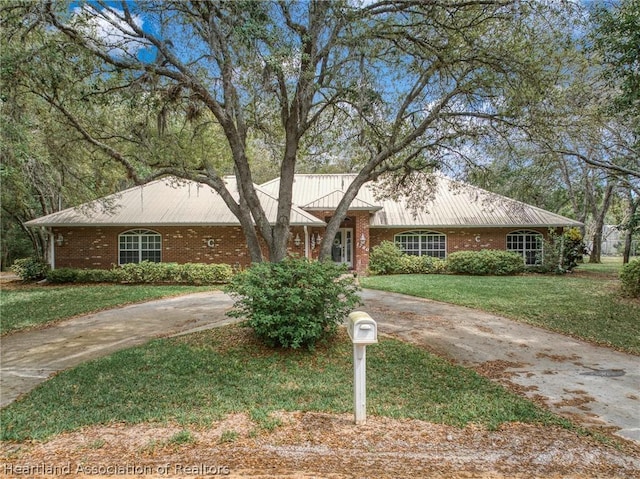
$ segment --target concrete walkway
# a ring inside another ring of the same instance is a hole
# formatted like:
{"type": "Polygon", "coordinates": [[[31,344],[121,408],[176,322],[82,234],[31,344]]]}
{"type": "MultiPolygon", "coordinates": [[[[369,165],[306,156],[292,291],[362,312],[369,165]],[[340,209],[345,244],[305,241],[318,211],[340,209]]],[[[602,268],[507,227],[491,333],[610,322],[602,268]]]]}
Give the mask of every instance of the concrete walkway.
{"type": "MultiPolygon", "coordinates": [[[[544,403],[549,409],[586,425],[607,427],[622,437],[640,442],[640,358],[620,353],[475,310],[381,291],[364,290],[362,294],[365,305],[359,309],[369,312],[378,323],[379,333],[392,335],[423,346],[458,363],[475,368],[496,380],[515,388],[528,397],[544,403]]],[[[1,339],[0,406],[5,406],[58,371],[75,366],[85,361],[145,342],[154,337],[167,336],[224,325],[237,321],[224,315],[231,306],[231,300],[221,292],[209,292],[155,301],[120,308],[72,319],[48,328],[12,334],[1,339]]]]}

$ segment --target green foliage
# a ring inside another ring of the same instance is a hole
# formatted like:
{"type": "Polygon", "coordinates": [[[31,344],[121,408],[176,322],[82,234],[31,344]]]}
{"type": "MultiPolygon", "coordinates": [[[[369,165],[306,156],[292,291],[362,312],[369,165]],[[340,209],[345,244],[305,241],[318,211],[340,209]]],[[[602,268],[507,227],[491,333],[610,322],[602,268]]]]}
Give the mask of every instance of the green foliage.
{"type": "Polygon", "coordinates": [[[297,348],[305,346],[312,349],[316,343],[334,333],[337,327],[354,307],[360,303],[353,275],[348,275],[346,267],[330,262],[319,262],[296,258],[287,258],[280,263],[265,262],[256,264],[235,276],[227,287],[227,291],[235,297],[235,309],[228,314],[234,317],[246,317],[255,334],[267,344],[273,347],[297,348]]]}
{"type": "Polygon", "coordinates": [[[448,270],[453,273],[475,275],[494,275],[498,276],[509,275],[515,275],[523,272],[525,267],[521,256],[516,253],[499,250],[482,250],[478,251],[461,251],[449,254],[447,262],[448,270]]]}
{"type": "Polygon", "coordinates": [[[632,297],[640,297],[640,258],[635,260],[631,261],[623,267],[620,273],[620,279],[622,283],[622,291],[624,295],[632,297]]]}
{"type": "Polygon", "coordinates": [[[231,278],[233,274],[231,266],[224,264],[203,264],[189,263],[185,264],[169,263],[157,263],[145,261],[139,263],[131,263],[108,270],[86,269],[75,269],[63,268],[49,271],[47,275],[48,280],[53,283],[74,283],[113,282],[134,283],[138,284],[171,283],[203,285],[227,283],[231,278]]]}
{"type": "Polygon", "coordinates": [[[620,111],[625,112],[637,117],[638,113],[637,105],[640,98],[640,73],[637,68],[639,59],[638,45],[640,44],[640,0],[622,0],[609,4],[599,3],[592,11],[592,19],[594,28],[591,34],[594,48],[602,55],[604,65],[603,76],[617,86],[618,93],[613,99],[613,107],[620,111]]]}
{"type": "Polygon", "coordinates": [[[90,269],[78,269],[80,270],[75,270],[76,274],[76,282],[81,283],[112,283],[118,281],[117,276],[114,270],[90,269]]]}
{"type": "Polygon", "coordinates": [[[35,281],[44,279],[49,271],[50,267],[43,259],[31,257],[18,259],[13,263],[11,270],[23,280],[28,281],[35,281]]]}
{"type": "Polygon", "coordinates": [[[59,268],[59,269],[50,270],[47,274],[47,280],[51,283],[55,284],[76,283],[111,283],[119,281],[118,276],[114,270],[90,269],[59,268]]]}
{"type": "Polygon", "coordinates": [[[446,271],[446,261],[436,258],[428,256],[415,256],[405,254],[398,245],[390,241],[383,241],[379,245],[372,248],[370,255],[369,269],[372,274],[424,274],[441,273],[446,271]]]}
{"type": "Polygon", "coordinates": [[[118,268],[114,268],[116,276],[120,282],[133,283],[158,283],[166,281],[170,267],[165,267],[166,264],[147,261],[143,261],[139,263],[131,263],[125,264],[118,268]]]}
{"type": "Polygon", "coordinates": [[[577,228],[572,228],[559,235],[550,229],[547,237],[544,241],[543,249],[543,253],[540,264],[530,269],[532,271],[546,273],[564,274],[572,271],[578,264],[582,260],[585,249],[582,236],[580,232],[577,228]]]}
{"type": "Polygon", "coordinates": [[[233,271],[231,266],[226,264],[213,264],[187,263],[182,265],[175,264],[171,264],[170,281],[178,283],[184,283],[200,285],[207,284],[217,284],[229,282],[233,275],[233,271]]]}
{"type": "Polygon", "coordinates": [[[79,282],[78,279],[78,270],[70,268],[61,268],[57,269],[51,270],[47,273],[47,280],[51,283],[58,284],[79,282]]]}
{"type": "Polygon", "coordinates": [[[378,274],[394,274],[398,272],[400,263],[404,254],[401,248],[393,242],[389,241],[384,241],[371,249],[369,260],[369,269],[371,273],[378,274]]]}

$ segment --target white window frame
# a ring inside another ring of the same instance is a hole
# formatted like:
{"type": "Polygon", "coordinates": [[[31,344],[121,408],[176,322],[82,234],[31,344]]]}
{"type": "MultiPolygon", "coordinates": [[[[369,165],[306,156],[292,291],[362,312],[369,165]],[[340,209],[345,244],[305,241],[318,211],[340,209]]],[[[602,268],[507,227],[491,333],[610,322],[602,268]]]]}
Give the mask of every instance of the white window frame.
{"type": "Polygon", "coordinates": [[[133,229],[118,234],[118,264],[121,265],[129,263],[139,263],[143,261],[162,262],[162,235],[154,231],[146,229],[133,229]],[[137,255],[136,261],[122,261],[122,252],[130,253],[135,252],[137,255]],[[157,258],[153,258],[145,257],[150,253],[158,252],[157,258]]]}
{"type": "Polygon", "coordinates": [[[447,238],[446,234],[434,231],[420,230],[414,230],[412,231],[407,231],[394,235],[394,243],[398,245],[406,254],[418,256],[429,256],[442,259],[446,258],[447,254],[447,238]],[[411,244],[407,241],[401,241],[404,239],[412,239],[411,244]]]}
{"type": "Polygon", "coordinates": [[[535,266],[541,264],[542,258],[544,251],[544,237],[542,233],[534,230],[518,230],[508,233],[506,236],[506,250],[520,254],[522,256],[525,266],[535,266]],[[517,245],[513,244],[514,239],[517,240],[517,245]],[[531,248],[532,244],[536,244],[534,248],[531,248]]]}

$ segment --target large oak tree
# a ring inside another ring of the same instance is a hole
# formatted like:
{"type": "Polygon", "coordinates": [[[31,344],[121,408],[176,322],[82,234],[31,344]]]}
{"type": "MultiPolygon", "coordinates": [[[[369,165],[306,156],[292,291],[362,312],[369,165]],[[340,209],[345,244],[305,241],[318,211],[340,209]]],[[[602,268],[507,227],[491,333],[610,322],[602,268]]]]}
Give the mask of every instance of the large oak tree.
{"type": "MultiPolygon", "coordinates": [[[[502,129],[525,126],[560,74],[555,61],[567,34],[557,2],[493,0],[386,0],[369,2],[345,1],[180,1],[102,2],[43,2],[27,5],[22,26],[26,35],[38,23],[59,32],[69,42],[101,62],[101,77],[120,84],[86,98],[96,102],[114,92],[147,98],[161,90],[187,103],[191,112],[206,110],[223,135],[237,181],[238,199],[227,187],[219,163],[204,153],[195,161],[145,156],[142,151],[127,151],[74,113],[79,108],[59,97],[52,102],[87,142],[104,150],[110,158],[125,167],[130,179],[140,183],[155,175],[169,173],[209,184],[218,192],[242,225],[253,261],[261,261],[260,237],[267,244],[270,261],[280,261],[286,254],[294,174],[302,153],[307,164],[317,155],[323,161],[337,155],[350,155],[350,166],[357,175],[328,224],[326,235],[334,235],[362,184],[386,174],[392,187],[411,177],[412,171],[437,168],[446,158],[463,157],[465,141],[499,134],[502,129]],[[278,163],[280,185],[276,223],[271,225],[258,199],[254,183],[252,152],[262,151],[251,146],[260,139],[268,144],[278,163]]],[[[330,242],[322,243],[321,257],[329,257],[330,242]]]]}

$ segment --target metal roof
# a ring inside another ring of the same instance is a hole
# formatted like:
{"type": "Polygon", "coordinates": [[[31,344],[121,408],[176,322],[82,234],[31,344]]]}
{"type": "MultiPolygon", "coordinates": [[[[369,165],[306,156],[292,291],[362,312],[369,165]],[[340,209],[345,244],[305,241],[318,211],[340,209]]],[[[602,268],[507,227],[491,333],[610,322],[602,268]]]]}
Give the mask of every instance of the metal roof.
{"type": "MultiPolygon", "coordinates": [[[[410,207],[406,201],[387,198],[376,198],[371,183],[365,184],[360,190],[354,201],[355,206],[361,202],[380,209],[372,215],[370,226],[381,228],[387,227],[428,228],[457,227],[546,227],[581,226],[582,223],[548,211],[502,196],[465,183],[455,181],[441,175],[436,175],[436,189],[432,199],[425,199],[421,209],[416,211],[410,207]]],[[[293,187],[293,202],[305,209],[311,205],[313,210],[319,205],[328,205],[336,201],[335,190],[345,191],[355,178],[356,174],[301,174],[295,176],[293,187]]],[[[276,195],[279,187],[279,178],[261,185],[264,190],[276,195]]]]}
{"type": "MultiPolygon", "coordinates": [[[[302,209],[307,211],[320,210],[331,210],[336,209],[344,196],[344,191],[337,190],[301,207],[302,209]]],[[[357,197],[350,203],[349,210],[377,211],[383,207],[379,205],[373,205],[357,197]]]]}
{"type": "MultiPolygon", "coordinates": [[[[76,207],[70,208],[27,222],[28,226],[122,226],[197,225],[225,225],[236,226],[240,224],[218,193],[207,185],[195,182],[168,177],[143,185],[130,188],[122,192],[76,207]]],[[[277,199],[257,187],[257,193],[269,221],[274,225],[277,213],[277,199]]],[[[326,224],[321,220],[294,206],[291,212],[291,224],[320,226],[326,224]]],[[[235,178],[225,177],[225,183],[234,197],[238,197],[235,178]]]]}
{"type": "MultiPolygon", "coordinates": [[[[370,226],[376,228],[392,227],[421,228],[463,227],[548,227],[581,226],[582,223],[482,189],[438,175],[434,199],[426,199],[420,210],[414,211],[403,199],[377,198],[371,183],[364,184],[352,204],[351,210],[372,211],[370,226]]],[[[216,192],[209,185],[173,178],[165,178],[141,186],[137,186],[99,200],[55,213],[27,222],[27,226],[144,226],[177,225],[223,225],[238,226],[239,222],[216,192]]],[[[344,192],[355,178],[355,174],[305,174],[295,176],[293,187],[293,205],[291,213],[291,225],[324,226],[324,222],[303,210],[332,210],[337,206],[344,192]]],[[[255,188],[269,221],[275,223],[277,212],[277,196],[279,192],[279,178],[255,188]]],[[[235,177],[224,177],[228,187],[234,197],[238,198],[235,177]]]]}
{"type": "MultiPolygon", "coordinates": [[[[331,195],[337,191],[342,192],[346,191],[356,176],[355,174],[296,174],[294,178],[293,189],[293,203],[302,207],[307,208],[300,205],[309,205],[319,201],[323,198],[331,195]]],[[[367,188],[362,188],[359,192],[354,201],[361,201],[373,207],[379,207],[383,204],[376,199],[371,191],[367,188]]],[[[266,192],[277,197],[279,194],[279,187],[280,179],[277,178],[259,186],[266,192]]],[[[333,207],[337,207],[337,201],[333,207]]]]}

